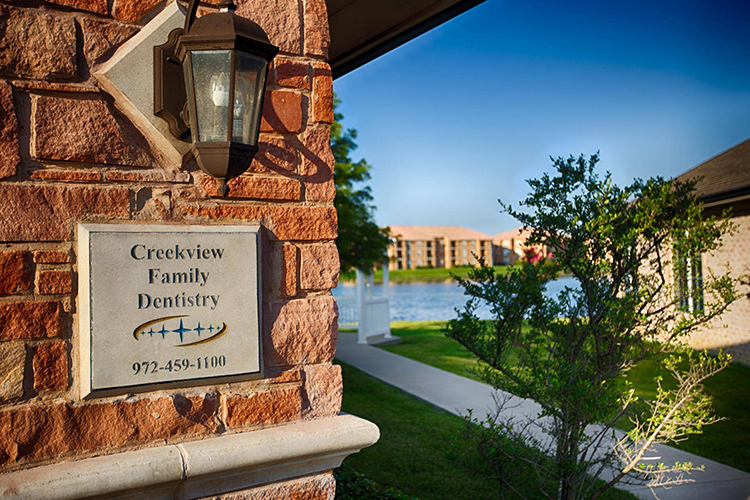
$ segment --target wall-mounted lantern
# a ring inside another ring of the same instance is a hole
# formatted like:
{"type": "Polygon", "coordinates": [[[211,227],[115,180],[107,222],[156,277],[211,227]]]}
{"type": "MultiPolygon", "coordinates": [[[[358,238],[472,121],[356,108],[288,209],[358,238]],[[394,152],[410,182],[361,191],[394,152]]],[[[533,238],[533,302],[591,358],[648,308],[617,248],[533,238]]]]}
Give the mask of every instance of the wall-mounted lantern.
{"type": "Polygon", "coordinates": [[[192,136],[191,152],[202,170],[220,180],[219,193],[224,197],[227,193],[227,180],[240,175],[248,169],[256,152],[268,66],[279,49],[271,45],[266,34],[256,23],[233,14],[236,7],[231,0],[224,0],[219,4],[220,12],[207,14],[195,19],[199,0],[189,0],[184,29],[174,29],[165,44],[154,47],[155,91],[154,113],[166,120],[173,135],[185,141],[192,136]]]}

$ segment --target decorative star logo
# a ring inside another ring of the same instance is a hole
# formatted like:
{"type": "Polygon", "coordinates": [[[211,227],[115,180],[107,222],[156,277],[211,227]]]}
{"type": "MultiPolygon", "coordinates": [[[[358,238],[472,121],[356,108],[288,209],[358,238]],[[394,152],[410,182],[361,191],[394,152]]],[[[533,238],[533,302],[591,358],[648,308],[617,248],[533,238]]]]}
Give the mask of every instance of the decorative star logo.
{"type": "Polygon", "coordinates": [[[200,324],[200,322],[198,322],[198,326],[193,330],[196,331],[199,337],[200,337],[202,331],[206,330],[206,328],[202,328],[200,324]]]}
{"type": "Polygon", "coordinates": [[[184,328],[183,324],[183,320],[181,318],[179,328],[172,330],[172,332],[178,333],[180,337],[180,341],[182,344],[183,340],[183,336],[185,332],[188,332],[192,330],[188,328],[188,329],[184,328]]]}
{"type": "MultiPolygon", "coordinates": [[[[166,333],[175,333],[179,334],[179,344],[175,344],[176,347],[188,347],[213,341],[224,335],[228,329],[226,323],[220,322],[216,327],[210,322],[208,328],[202,326],[202,322],[197,322],[197,326],[192,329],[185,326],[185,320],[179,318],[189,318],[188,314],[187,315],[168,316],[151,320],[140,325],[133,330],[133,335],[136,341],[148,334],[152,338],[154,333],[161,334],[162,340],[166,340],[166,333]],[[172,330],[167,329],[167,324],[174,325],[171,321],[179,319],[179,327],[172,330]],[[188,337],[186,338],[185,334],[190,332],[195,332],[197,339],[188,337]],[[206,331],[211,333],[203,338],[202,333],[206,331]],[[161,328],[154,331],[154,327],[161,328]]],[[[189,325],[191,320],[187,319],[189,325]]]]}

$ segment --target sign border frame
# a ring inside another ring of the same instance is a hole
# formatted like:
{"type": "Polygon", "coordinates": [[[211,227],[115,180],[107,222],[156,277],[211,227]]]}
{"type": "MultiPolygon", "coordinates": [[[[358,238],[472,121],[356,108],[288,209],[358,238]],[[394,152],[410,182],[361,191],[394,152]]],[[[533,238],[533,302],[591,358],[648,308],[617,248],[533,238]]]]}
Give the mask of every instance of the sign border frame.
{"type": "Polygon", "coordinates": [[[245,381],[265,378],[265,371],[263,341],[262,277],[263,271],[262,262],[261,225],[257,223],[241,225],[234,224],[230,225],[219,224],[209,225],[99,223],[78,223],[78,241],[77,250],[78,284],[77,302],[80,313],[78,320],[78,363],[80,392],[81,399],[85,399],[146,392],[165,389],[183,388],[245,381]],[[258,351],[259,366],[258,371],[239,374],[208,377],[199,377],[176,381],[154,382],[109,388],[93,389],[92,370],[91,341],[92,331],[91,324],[92,320],[91,269],[90,249],[92,232],[135,233],[218,233],[235,232],[255,234],[256,240],[257,291],[258,351]]]}

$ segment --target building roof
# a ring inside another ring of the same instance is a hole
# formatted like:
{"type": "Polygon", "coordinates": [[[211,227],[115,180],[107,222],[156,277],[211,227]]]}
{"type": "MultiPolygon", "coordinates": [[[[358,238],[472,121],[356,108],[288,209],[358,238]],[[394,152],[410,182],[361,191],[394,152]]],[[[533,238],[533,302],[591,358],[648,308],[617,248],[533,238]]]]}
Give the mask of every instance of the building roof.
{"type": "Polygon", "coordinates": [[[524,241],[531,235],[531,230],[524,230],[520,227],[513,230],[500,233],[497,234],[492,237],[493,242],[498,243],[505,240],[515,239],[524,241]]]}
{"type": "Polygon", "coordinates": [[[331,40],[329,52],[329,61],[335,79],[390,51],[483,2],[483,0],[326,0],[331,40]]]}
{"type": "Polygon", "coordinates": [[[696,192],[705,201],[714,201],[729,198],[750,190],[750,139],[745,141],[680,175],[676,179],[682,181],[699,178],[696,185],[696,192]]]}
{"type": "Polygon", "coordinates": [[[447,238],[450,240],[471,240],[475,239],[486,240],[492,239],[489,235],[459,226],[390,226],[391,236],[398,237],[403,240],[426,240],[438,238],[447,238]]]}

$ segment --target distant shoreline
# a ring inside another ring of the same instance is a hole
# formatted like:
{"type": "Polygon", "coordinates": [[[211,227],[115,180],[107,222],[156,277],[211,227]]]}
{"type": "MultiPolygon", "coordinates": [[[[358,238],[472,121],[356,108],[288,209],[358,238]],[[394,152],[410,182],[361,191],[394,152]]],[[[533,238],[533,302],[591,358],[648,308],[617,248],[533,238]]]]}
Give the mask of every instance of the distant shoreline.
{"type": "MultiPolygon", "coordinates": [[[[389,280],[392,282],[436,282],[452,280],[452,274],[462,277],[466,277],[470,270],[475,268],[468,266],[449,268],[424,268],[401,270],[393,270],[389,272],[389,280]]],[[[355,283],[355,272],[344,273],[342,272],[340,276],[340,282],[345,283],[355,283]]],[[[375,283],[382,283],[382,270],[376,270],[373,277],[375,283]]],[[[497,273],[506,273],[510,266],[504,265],[494,266],[497,273]]]]}

